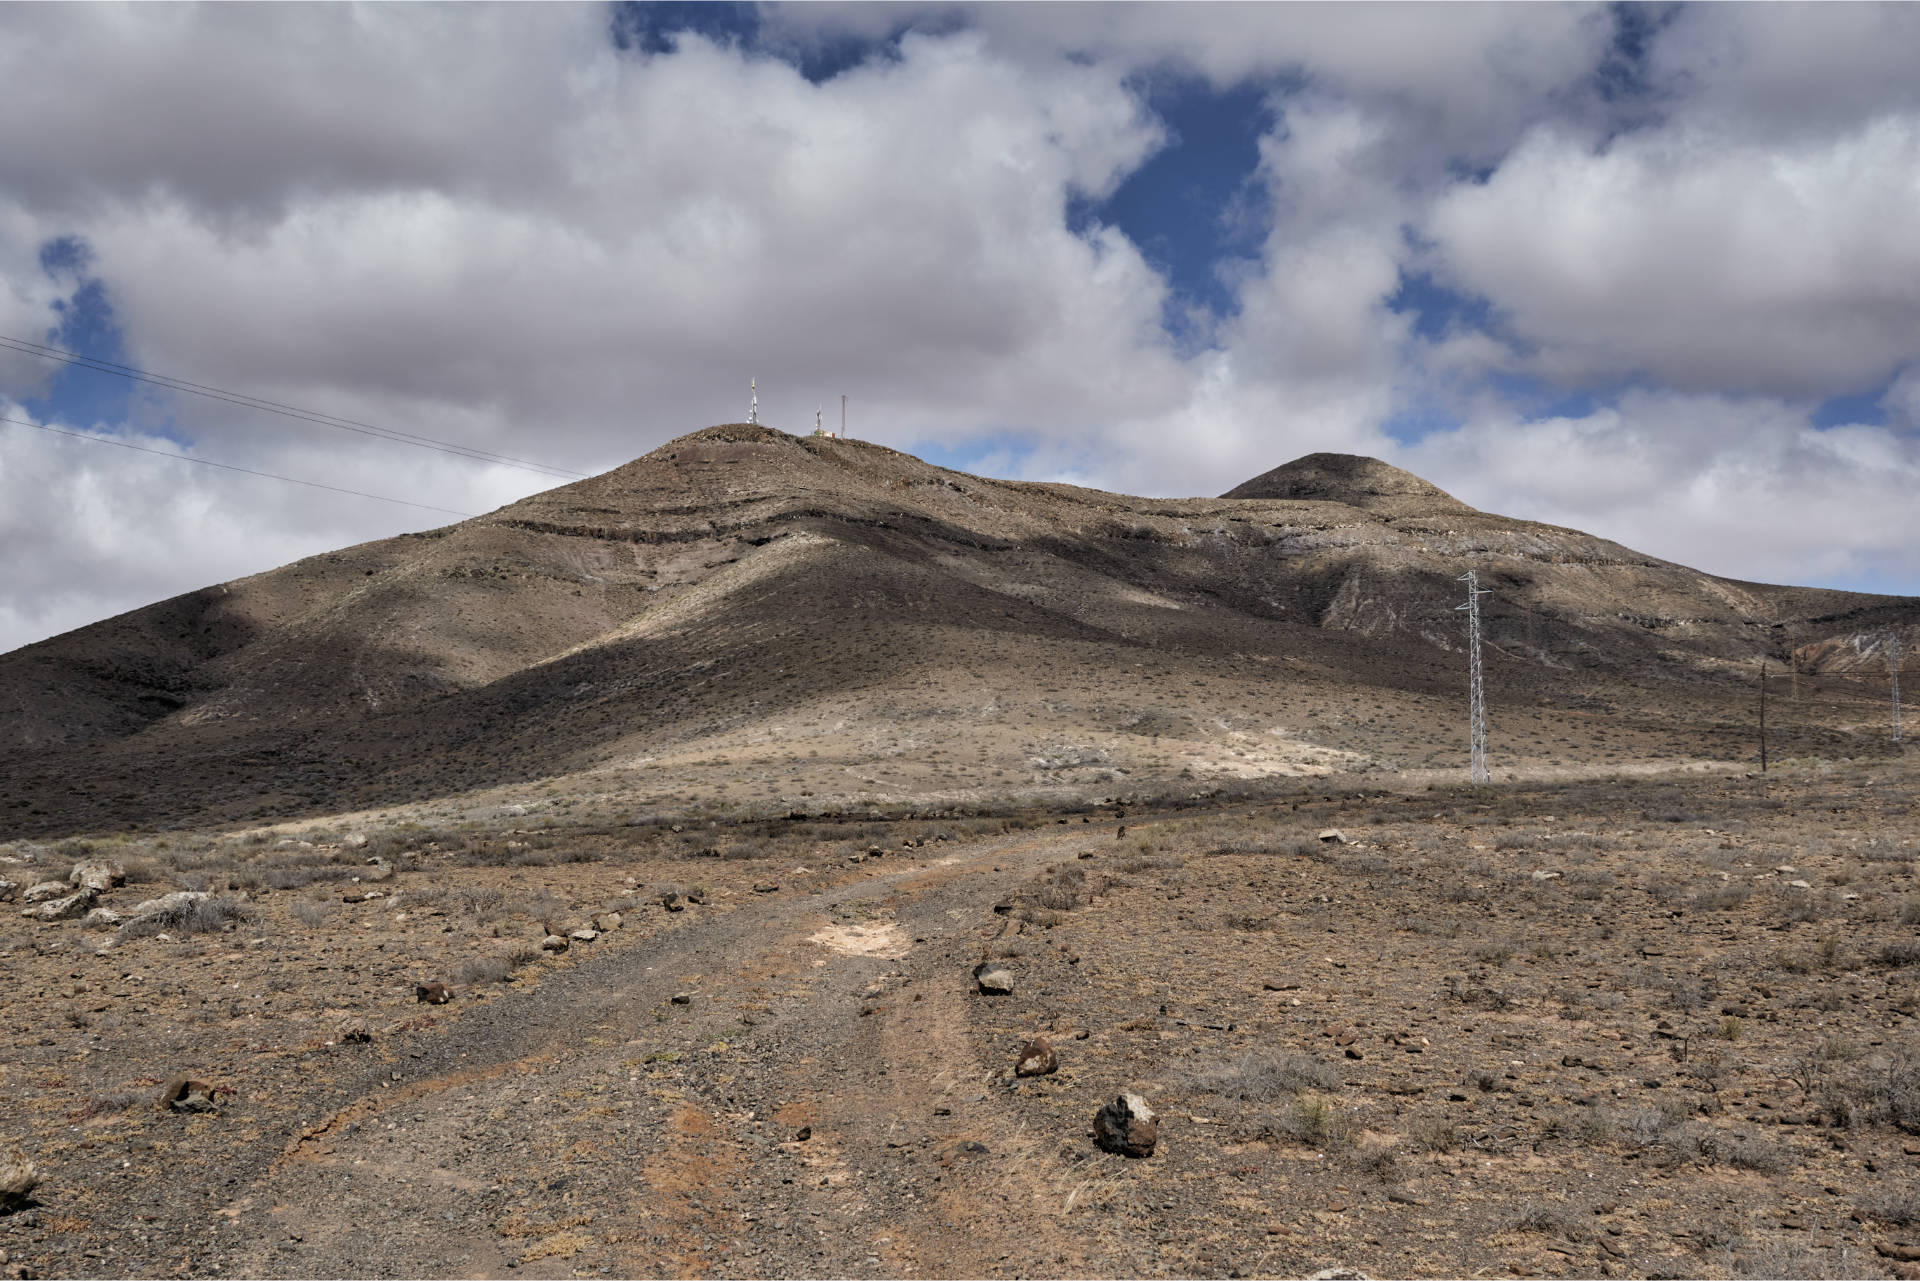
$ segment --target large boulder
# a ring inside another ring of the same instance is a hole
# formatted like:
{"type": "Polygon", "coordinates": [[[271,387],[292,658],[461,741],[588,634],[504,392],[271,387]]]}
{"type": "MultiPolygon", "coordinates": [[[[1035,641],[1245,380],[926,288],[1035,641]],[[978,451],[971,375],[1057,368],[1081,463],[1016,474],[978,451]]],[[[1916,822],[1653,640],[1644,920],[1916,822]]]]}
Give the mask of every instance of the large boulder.
{"type": "Polygon", "coordinates": [[[71,890],[71,886],[65,881],[43,881],[30,886],[21,896],[22,903],[32,904],[67,895],[71,890]]]}
{"type": "Polygon", "coordinates": [[[130,910],[129,916],[137,918],[175,910],[210,897],[207,892],[191,891],[176,891],[153,899],[142,901],[130,910]]]}
{"type": "Polygon", "coordinates": [[[1057,1070],[1057,1057],[1053,1048],[1045,1038],[1035,1038],[1022,1046],[1016,1059],[1015,1070],[1016,1077],[1031,1077],[1051,1074],[1057,1070]]]}
{"type": "Polygon", "coordinates": [[[1144,1098],[1137,1093],[1125,1092],[1101,1108],[1094,1118],[1094,1137],[1099,1146],[1108,1151],[1131,1157],[1146,1157],[1152,1154],[1157,1144],[1157,1117],[1144,1098]]]}
{"type": "Polygon", "coordinates": [[[103,892],[125,883],[127,873],[122,865],[108,860],[94,860],[77,863],[69,873],[68,884],[103,892]]]}
{"type": "Polygon", "coordinates": [[[980,993],[984,995],[1011,995],[1014,990],[1014,976],[1006,967],[992,962],[984,962],[974,968],[973,975],[980,993]]]}
{"type": "Polygon", "coordinates": [[[23,917],[49,922],[77,919],[86,915],[92,907],[97,896],[95,890],[83,889],[64,897],[43,901],[22,911],[23,917]]]}
{"type": "Polygon", "coordinates": [[[216,1111],[216,1087],[206,1082],[190,1078],[184,1074],[176,1074],[165,1083],[156,1097],[156,1105],[162,1111],[204,1113],[216,1111]]]}
{"type": "Polygon", "coordinates": [[[86,914],[83,922],[84,928],[91,930],[115,929],[125,920],[120,913],[105,907],[93,907],[86,914]]]}

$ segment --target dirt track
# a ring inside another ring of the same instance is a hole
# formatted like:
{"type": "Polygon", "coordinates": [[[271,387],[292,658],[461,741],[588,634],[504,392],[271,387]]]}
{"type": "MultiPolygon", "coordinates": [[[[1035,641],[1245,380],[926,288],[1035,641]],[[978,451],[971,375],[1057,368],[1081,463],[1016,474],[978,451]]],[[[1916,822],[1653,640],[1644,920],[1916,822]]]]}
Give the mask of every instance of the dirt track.
{"type": "MultiPolygon", "coordinates": [[[[573,1275],[609,1269],[616,1275],[972,1275],[1098,1271],[1055,1226],[1072,1189],[1047,1177],[969,1066],[963,1003],[971,1000],[970,963],[997,922],[990,905],[1058,852],[1065,835],[1047,833],[970,846],[961,855],[921,860],[815,896],[760,895],[727,914],[585,962],[479,1010],[401,1054],[405,1068],[371,1067],[279,1157],[225,1189],[193,1272],[235,1275],[573,1275]],[[863,905],[874,926],[896,925],[904,957],[851,955],[811,940],[846,905],[863,905]]],[[[178,1260],[143,1260],[157,1271],[178,1260]]]]}

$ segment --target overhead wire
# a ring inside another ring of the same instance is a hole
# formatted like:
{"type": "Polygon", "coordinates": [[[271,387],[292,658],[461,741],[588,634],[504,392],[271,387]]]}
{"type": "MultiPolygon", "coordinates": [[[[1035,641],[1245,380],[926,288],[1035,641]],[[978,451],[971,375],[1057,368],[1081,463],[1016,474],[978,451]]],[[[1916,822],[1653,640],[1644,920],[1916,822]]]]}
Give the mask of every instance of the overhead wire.
{"type": "Polygon", "coordinates": [[[583,479],[587,473],[559,467],[307,409],[232,390],[152,372],[17,337],[0,334],[0,349],[66,364],[297,420],[477,461],[516,468],[560,479],[583,479]]]}
{"type": "Polygon", "coordinates": [[[18,425],[93,443],[108,445],[161,457],[343,494],[376,500],[469,519],[476,514],[324,483],[276,474],[134,444],[129,442],[0,415],[0,422],[18,425]]]}

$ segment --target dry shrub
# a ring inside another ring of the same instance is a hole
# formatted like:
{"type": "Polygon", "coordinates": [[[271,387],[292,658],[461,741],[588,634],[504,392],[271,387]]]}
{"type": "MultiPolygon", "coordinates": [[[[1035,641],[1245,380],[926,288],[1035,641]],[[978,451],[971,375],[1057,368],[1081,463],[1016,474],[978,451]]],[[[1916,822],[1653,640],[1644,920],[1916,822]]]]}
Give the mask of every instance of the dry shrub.
{"type": "Polygon", "coordinates": [[[1191,1087],[1223,1097],[1265,1104],[1305,1089],[1328,1091],[1339,1089],[1343,1082],[1341,1074],[1332,1066],[1303,1053],[1250,1050],[1228,1063],[1196,1072],[1188,1079],[1191,1087]]]}
{"type": "Polygon", "coordinates": [[[1920,964],[1920,940],[1902,940],[1886,944],[1880,950],[1876,958],[1880,964],[1897,967],[1902,967],[1920,964]]]}
{"type": "Polygon", "coordinates": [[[1342,1146],[1350,1137],[1350,1125],[1334,1100],[1322,1094],[1302,1093],[1286,1108],[1268,1118],[1264,1128],[1266,1137],[1283,1139],[1325,1151],[1342,1146]]]}
{"type": "Polygon", "coordinates": [[[1425,1118],[1418,1121],[1412,1126],[1410,1136],[1415,1146],[1425,1152],[1442,1153],[1451,1151],[1457,1144],[1457,1128],[1445,1118],[1425,1118]]]}
{"type": "Polygon", "coordinates": [[[132,920],[119,928],[121,936],[131,938],[167,933],[181,935],[216,931],[240,924],[254,925],[260,921],[258,910],[237,899],[225,895],[175,905],[132,920]]]}
{"type": "Polygon", "coordinates": [[[458,967],[455,977],[458,984],[469,987],[490,983],[502,982],[510,977],[513,968],[507,959],[500,957],[470,958],[458,967]]]}
{"type": "Polygon", "coordinates": [[[290,906],[290,914],[303,925],[313,928],[318,928],[326,924],[331,918],[335,910],[334,904],[328,901],[307,899],[297,901],[290,906]]]}

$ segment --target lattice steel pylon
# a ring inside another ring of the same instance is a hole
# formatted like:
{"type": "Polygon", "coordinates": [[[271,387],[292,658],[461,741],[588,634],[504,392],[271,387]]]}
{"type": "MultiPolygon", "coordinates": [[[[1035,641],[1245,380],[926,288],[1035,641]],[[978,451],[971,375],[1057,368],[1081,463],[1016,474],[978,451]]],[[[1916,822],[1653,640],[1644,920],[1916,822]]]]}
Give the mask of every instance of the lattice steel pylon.
{"type": "Polygon", "coordinates": [[[757,377],[750,377],[750,407],[748,419],[749,424],[757,424],[757,377]]]}
{"type": "Polygon", "coordinates": [[[1890,629],[1887,638],[1890,679],[1892,740],[1896,743],[1902,742],[1903,736],[1899,681],[1900,661],[1898,635],[1890,629]]]}
{"type": "Polygon", "coordinates": [[[1470,781],[1475,784],[1491,782],[1486,762],[1485,700],[1481,660],[1481,630],[1478,596],[1489,593],[1488,589],[1478,589],[1476,572],[1469,570],[1462,578],[1468,589],[1467,602],[1455,608],[1467,613],[1470,678],[1470,781]]]}

